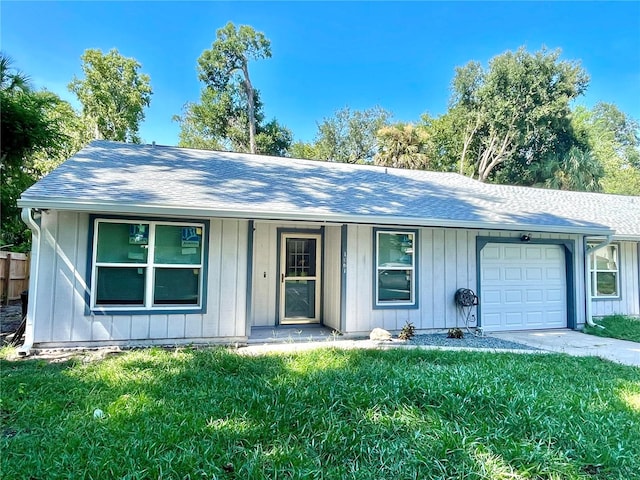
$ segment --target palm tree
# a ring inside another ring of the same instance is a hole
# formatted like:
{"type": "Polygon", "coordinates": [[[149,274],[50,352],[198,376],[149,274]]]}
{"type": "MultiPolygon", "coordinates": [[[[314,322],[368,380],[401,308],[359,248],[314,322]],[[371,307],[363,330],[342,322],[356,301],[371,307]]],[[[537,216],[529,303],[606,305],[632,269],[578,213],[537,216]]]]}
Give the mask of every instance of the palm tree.
{"type": "Polygon", "coordinates": [[[374,164],[379,165],[412,169],[425,169],[430,161],[426,152],[427,148],[428,136],[424,130],[411,124],[397,123],[399,124],[383,127],[377,132],[378,144],[378,151],[374,157],[374,164]]]}
{"type": "Polygon", "coordinates": [[[27,75],[13,67],[13,59],[3,52],[0,52],[0,91],[11,93],[22,92],[28,92],[31,90],[29,77],[27,75]]]}
{"type": "Polygon", "coordinates": [[[563,156],[554,156],[543,162],[539,163],[533,172],[540,180],[537,185],[553,189],[598,192],[602,191],[600,180],[604,175],[604,170],[603,166],[594,154],[588,150],[583,150],[574,146],[563,156]]]}

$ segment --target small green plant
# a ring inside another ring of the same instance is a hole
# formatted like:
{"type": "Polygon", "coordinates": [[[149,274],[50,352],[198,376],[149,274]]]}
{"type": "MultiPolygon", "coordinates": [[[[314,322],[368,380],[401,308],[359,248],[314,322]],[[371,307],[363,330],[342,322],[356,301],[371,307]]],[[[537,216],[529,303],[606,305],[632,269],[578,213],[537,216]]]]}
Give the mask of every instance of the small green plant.
{"type": "Polygon", "coordinates": [[[402,340],[409,340],[415,336],[415,328],[414,324],[410,322],[406,322],[406,323],[402,328],[399,334],[398,338],[402,340]]]}
{"type": "Polygon", "coordinates": [[[331,336],[327,338],[327,340],[336,341],[338,340],[338,336],[339,338],[342,334],[340,331],[333,329],[330,334],[331,336]]]}
{"type": "Polygon", "coordinates": [[[447,338],[461,339],[464,338],[464,332],[459,328],[453,328],[448,330],[447,338]]]}

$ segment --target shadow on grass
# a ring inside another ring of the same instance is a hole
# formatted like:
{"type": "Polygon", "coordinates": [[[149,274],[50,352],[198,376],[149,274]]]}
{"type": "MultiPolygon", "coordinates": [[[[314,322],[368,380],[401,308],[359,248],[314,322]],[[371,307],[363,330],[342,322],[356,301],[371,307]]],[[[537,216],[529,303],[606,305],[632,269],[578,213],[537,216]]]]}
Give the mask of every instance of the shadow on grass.
{"type": "Polygon", "coordinates": [[[632,478],[640,468],[640,410],[633,399],[640,398],[640,371],[591,358],[578,359],[565,356],[403,351],[323,350],[296,354],[244,357],[223,349],[173,351],[152,349],[129,352],[91,364],[76,360],[53,365],[39,360],[2,362],[1,463],[4,478],[404,478],[484,478],[541,477],[582,478],[586,475],[604,478],[632,478]],[[104,411],[104,418],[93,418],[97,407],[104,411]]]}

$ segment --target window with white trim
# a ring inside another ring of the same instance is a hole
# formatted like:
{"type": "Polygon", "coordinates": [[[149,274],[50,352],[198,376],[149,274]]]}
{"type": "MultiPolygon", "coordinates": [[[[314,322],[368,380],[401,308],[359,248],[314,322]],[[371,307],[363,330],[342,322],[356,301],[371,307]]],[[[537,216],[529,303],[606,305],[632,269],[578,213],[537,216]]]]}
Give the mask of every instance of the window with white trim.
{"type": "MultiPolygon", "coordinates": [[[[591,285],[591,293],[593,298],[610,298],[619,296],[619,250],[617,244],[609,244],[591,253],[590,265],[591,285]]],[[[595,245],[589,245],[590,247],[595,245]]]]}
{"type": "Polygon", "coordinates": [[[415,297],[415,232],[376,230],[375,235],[375,306],[408,306],[416,304],[415,297]]]}
{"type": "Polygon", "coordinates": [[[135,221],[115,219],[96,219],[94,224],[91,307],[113,310],[184,309],[197,309],[201,307],[203,283],[205,223],[186,223],[155,221],[135,221]]]}

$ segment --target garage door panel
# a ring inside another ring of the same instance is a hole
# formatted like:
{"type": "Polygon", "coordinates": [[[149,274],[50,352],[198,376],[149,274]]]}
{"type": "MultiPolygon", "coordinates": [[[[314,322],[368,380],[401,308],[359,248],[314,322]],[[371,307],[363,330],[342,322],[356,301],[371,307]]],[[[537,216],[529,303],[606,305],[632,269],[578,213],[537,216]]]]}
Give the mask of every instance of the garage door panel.
{"type": "Polygon", "coordinates": [[[526,298],[527,304],[538,304],[543,302],[544,296],[544,291],[541,289],[529,289],[527,290],[526,291],[526,298]]]}
{"type": "Polygon", "coordinates": [[[549,260],[563,260],[563,258],[564,254],[560,248],[555,248],[553,249],[546,249],[545,252],[545,258],[549,260]]]}
{"type": "Polygon", "coordinates": [[[482,256],[483,254],[483,258],[486,258],[487,260],[498,259],[500,258],[500,250],[499,246],[495,246],[487,245],[483,248],[482,256]]]}
{"type": "Polygon", "coordinates": [[[559,282],[563,279],[564,275],[564,271],[559,268],[546,268],[545,271],[545,275],[547,280],[554,280],[559,282]]]}
{"type": "Polygon", "coordinates": [[[518,281],[523,279],[523,275],[522,268],[520,267],[515,268],[507,267],[505,268],[504,269],[504,280],[508,281],[512,281],[516,280],[518,281]]]}
{"type": "Polygon", "coordinates": [[[522,304],[523,302],[523,292],[520,290],[505,290],[504,301],[505,303],[510,304],[508,303],[515,304],[522,304]]]}
{"type": "Polygon", "coordinates": [[[498,282],[502,280],[501,275],[501,270],[498,268],[494,268],[488,267],[490,268],[486,268],[483,272],[483,280],[486,284],[490,284],[490,282],[494,281],[498,281],[498,282]]]}
{"type": "Polygon", "coordinates": [[[481,325],[488,331],[527,329],[556,328],[566,327],[567,322],[566,278],[564,252],[563,247],[555,245],[486,244],[481,253],[480,277],[481,325]],[[490,254],[485,256],[485,250],[490,254]]]}
{"type": "Polygon", "coordinates": [[[485,317],[483,314],[483,319],[485,326],[485,328],[498,327],[501,325],[501,315],[499,314],[489,314],[485,317]]]}
{"type": "Polygon", "coordinates": [[[543,255],[542,250],[540,247],[525,247],[525,258],[528,260],[537,260],[541,259],[543,255]]]}
{"type": "Polygon", "coordinates": [[[488,305],[495,304],[493,305],[498,305],[502,304],[502,296],[500,291],[494,290],[488,290],[483,293],[483,303],[486,303],[488,305]]]}
{"type": "Polygon", "coordinates": [[[503,255],[500,257],[506,260],[520,260],[522,257],[522,251],[520,248],[516,248],[506,246],[503,251],[503,255]]]}
{"type": "Polygon", "coordinates": [[[545,315],[542,311],[528,311],[526,315],[526,327],[531,328],[543,328],[545,315]]]}
{"type": "Polygon", "coordinates": [[[563,311],[556,310],[558,311],[546,311],[545,314],[546,318],[545,324],[545,328],[555,328],[553,327],[561,328],[566,327],[566,313],[563,311]]]}
{"type": "Polygon", "coordinates": [[[506,325],[510,326],[515,327],[522,325],[523,321],[523,316],[522,312],[507,312],[504,316],[505,321],[506,325]]]}
{"type": "Polygon", "coordinates": [[[546,299],[547,303],[564,303],[565,292],[559,289],[547,289],[546,292],[546,299]]]}

